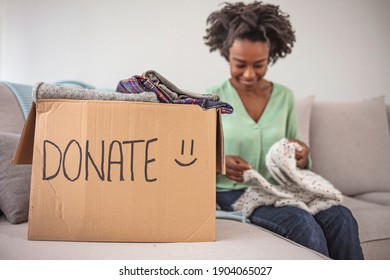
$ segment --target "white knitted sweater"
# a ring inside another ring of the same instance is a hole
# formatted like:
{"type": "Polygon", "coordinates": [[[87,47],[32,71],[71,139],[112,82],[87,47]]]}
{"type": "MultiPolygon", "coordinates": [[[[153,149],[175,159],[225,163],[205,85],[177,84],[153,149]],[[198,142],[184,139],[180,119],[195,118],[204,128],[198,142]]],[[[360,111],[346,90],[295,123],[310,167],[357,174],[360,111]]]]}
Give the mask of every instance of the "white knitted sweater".
{"type": "Polygon", "coordinates": [[[286,139],[282,139],[273,145],[267,155],[266,160],[266,165],[274,179],[280,184],[278,185],[272,185],[256,171],[251,169],[244,172],[244,180],[253,183],[233,205],[234,210],[243,212],[248,217],[258,207],[262,205],[273,205],[277,207],[285,206],[289,205],[298,207],[303,209],[314,215],[321,211],[329,208],[342,202],[342,194],[329,182],[319,175],[309,170],[301,169],[296,166],[295,153],[296,149],[302,149],[299,144],[290,142],[286,139]]]}

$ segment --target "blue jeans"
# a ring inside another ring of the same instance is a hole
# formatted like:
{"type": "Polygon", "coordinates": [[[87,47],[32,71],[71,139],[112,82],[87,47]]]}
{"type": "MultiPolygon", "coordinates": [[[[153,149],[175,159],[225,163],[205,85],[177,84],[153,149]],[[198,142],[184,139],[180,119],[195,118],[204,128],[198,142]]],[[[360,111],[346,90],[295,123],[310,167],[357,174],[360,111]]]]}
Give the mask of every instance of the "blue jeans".
{"type": "MultiPolygon", "coordinates": [[[[264,228],[320,253],[333,259],[340,259],[345,260],[350,259],[359,260],[364,259],[358,234],[358,227],[357,223],[349,209],[340,205],[332,207],[313,216],[306,211],[292,206],[278,207],[270,206],[260,206],[247,218],[254,224],[264,228]]],[[[232,204],[242,195],[243,191],[239,190],[224,192],[217,192],[217,203],[224,211],[232,211],[232,204]]]]}

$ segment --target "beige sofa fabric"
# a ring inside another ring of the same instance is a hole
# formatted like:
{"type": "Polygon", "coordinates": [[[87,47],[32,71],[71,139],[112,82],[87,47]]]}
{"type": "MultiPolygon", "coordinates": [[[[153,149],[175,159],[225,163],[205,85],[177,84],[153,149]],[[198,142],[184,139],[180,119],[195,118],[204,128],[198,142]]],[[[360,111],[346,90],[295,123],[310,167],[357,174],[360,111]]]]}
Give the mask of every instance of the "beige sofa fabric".
{"type": "Polygon", "coordinates": [[[374,191],[390,191],[390,141],[386,109],[383,96],[371,100],[347,103],[315,102],[313,106],[310,133],[313,165],[312,170],[321,175],[333,183],[343,194],[352,196],[374,191]]]}
{"type": "Polygon", "coordinates": [[[390,134],[390,105],[388,105],[386,106],[387,114],[388,121],[389,131],[389,136],[390,134]]]}
{"type": "Polygon", "coordinates": [[[311,116],[313,103],[316,97],[312,96],[308,96],[303,98],[297,99],[296,103],[297,111],[297,117],[298,121],[301,140],[305,143],[310,146],[310,130],[311,116]]]}
{"type": "Polygon", "coordinates": [[[390,207],[364,201],[346,196],[343,204],[351,210],[359,226],[359,234],[364,254],[366,259],[390,259],[390,207]]]}
{"type": "Polygon", "coordinates": [[[229,220],[217,220],[217,234],[215,242],[184,243],[117,243],[75,242],[45,241],[27,241],[27,223],[12,225],[1,216],[0,221],[0,259],[56,259],[60,260],[75,259],[86,259],[99,260],[103,259],[150,260],[231,260],[235,259],[240,260],[262,259],[273,260],[279,259],[290,260],[322,260],[327,258],[322,255],[269,232],[256,226],[229,220]]]}

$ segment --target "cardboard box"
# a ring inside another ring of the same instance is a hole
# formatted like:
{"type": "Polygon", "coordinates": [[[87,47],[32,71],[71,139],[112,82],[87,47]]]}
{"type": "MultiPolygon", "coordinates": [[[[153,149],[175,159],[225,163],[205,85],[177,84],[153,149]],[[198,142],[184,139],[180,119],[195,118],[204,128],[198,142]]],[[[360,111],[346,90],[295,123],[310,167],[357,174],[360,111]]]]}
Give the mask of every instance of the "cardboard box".
{"type": "Polygon", "coordinates": [[[31,109],[13,159],[14,164],[32,163],[32,172],[28,239],[34,240],[103,241],[128,242],[186,242],[215,240],[215,179],[217,171],[224,172],[223,138],[219,111],[213,109],[205,110],[195,105],[181,105],[116,101],[39,100],[31,109]]]}

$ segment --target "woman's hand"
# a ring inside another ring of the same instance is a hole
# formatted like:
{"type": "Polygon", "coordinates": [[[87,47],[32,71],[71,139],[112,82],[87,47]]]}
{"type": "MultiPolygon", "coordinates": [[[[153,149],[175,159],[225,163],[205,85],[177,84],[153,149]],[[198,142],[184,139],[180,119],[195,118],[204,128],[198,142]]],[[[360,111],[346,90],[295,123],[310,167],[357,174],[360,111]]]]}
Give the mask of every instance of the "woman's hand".
{"type": "Polygon", "coordinates": [[[301,168],[301,169],[305,168],[307,164],[310,151],[309,147],[303,142],[297,139],[289,139],[288,138],[289,142],[293,142],[298,144],[302,147],[301,151],[297,150],[296,151],[295,155],[297,167],[301,168]]]}
{"type": "Polygon", "coordinates": [[[226,166],[226,177],[230,179],[238,182],[242,182],[244,181],[243,176],[243,171],[247,170],[252,168],[248,163],[239,156],[235,155],[227,155],[225,156],[226,166]]]}

